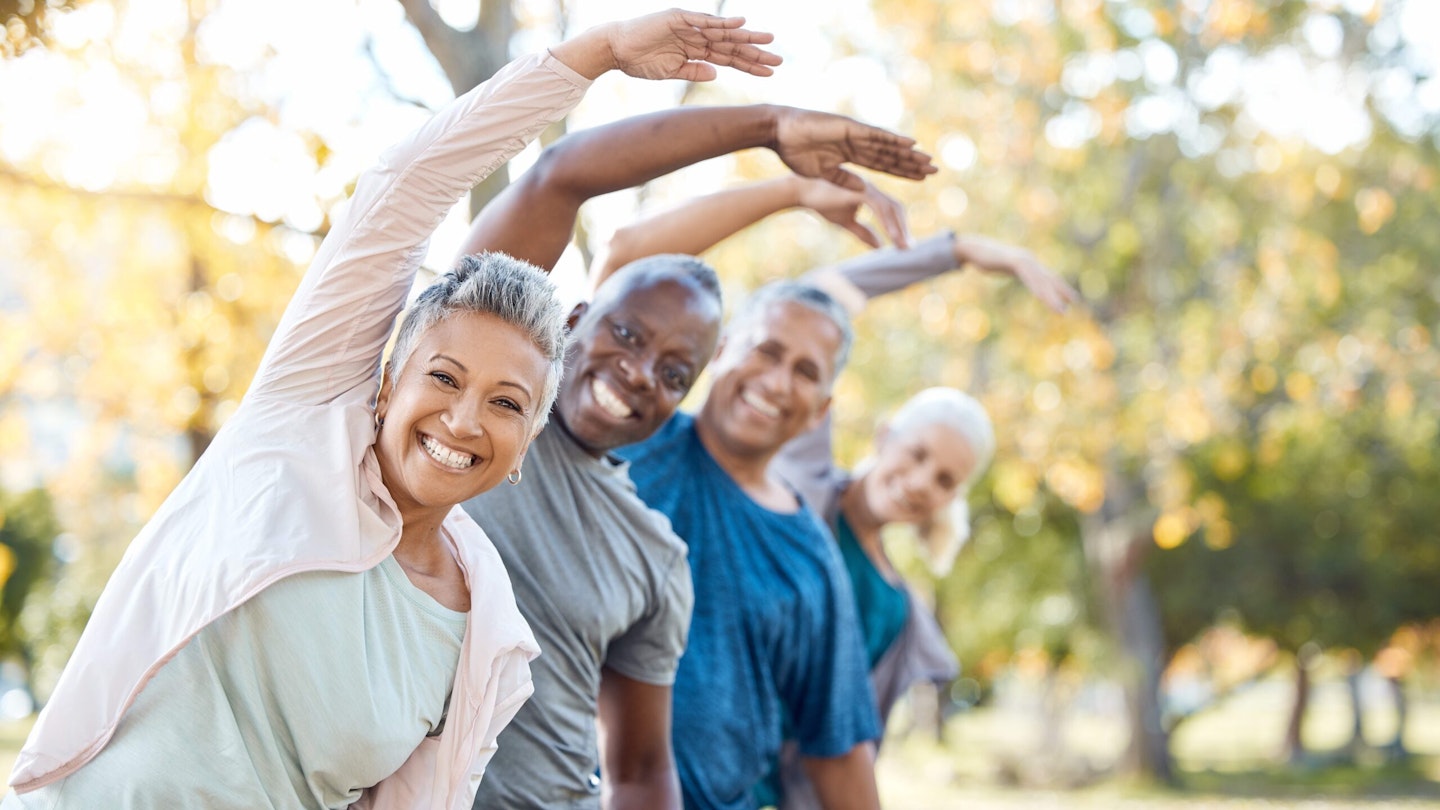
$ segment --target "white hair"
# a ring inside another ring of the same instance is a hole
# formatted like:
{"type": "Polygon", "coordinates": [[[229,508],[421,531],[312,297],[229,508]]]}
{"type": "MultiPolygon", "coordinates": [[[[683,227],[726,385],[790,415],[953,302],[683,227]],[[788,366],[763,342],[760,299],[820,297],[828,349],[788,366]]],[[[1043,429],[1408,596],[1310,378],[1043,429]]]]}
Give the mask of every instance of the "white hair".
{"type": "Polygon", "coordinates": [[[946,387],[932,387],[915,394],[898,409],[888,423],[891,437],[897,437],[924,426],[938,424],[956,431],[970,448],[974,458],[974,464],[965,480],[958,485],[956,496],[917,528],[929,564],[936,573],[942,575],[952,567],[956,555],[970,537],[970,519],[967,499],[970,487],[984,474],[994,456],[996,442],[992,423],[985,409],[976,399],[961,391],[946,387]]]}
{"type": "Polygon", "coordinates": [[[420,294],[401,322],[388,367],[391,376],[397,376],[408,360],[420,335],[452,314],[466,312],[491,314],[525,333],[550,363],[536,416],[536,432],[545,424],[559,389],[567,341],[565,312],[556,296],[555,287],[543,271],[528,263],[499,252],[486,252],[462,257],[455,268],[438,278],[420,294]]]}

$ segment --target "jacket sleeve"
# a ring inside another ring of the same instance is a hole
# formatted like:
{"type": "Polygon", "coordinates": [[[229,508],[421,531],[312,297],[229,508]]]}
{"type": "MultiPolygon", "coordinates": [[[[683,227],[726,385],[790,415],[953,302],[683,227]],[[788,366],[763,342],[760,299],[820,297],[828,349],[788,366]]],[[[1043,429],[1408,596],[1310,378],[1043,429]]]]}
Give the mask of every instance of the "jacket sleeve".
{"type": "Polygon", "coordinates": [[[462,195],[516,153],[549,124],[563,117],[580,99],[590,83],[548,53],[517,59],[484,83],[445,107],[409,138],[385,151],[378,165],[361,176],[346,209],[324,241],[278,326],[249,393],[307,405],[323,405],[360,385],[375,382],[382,353],[412,285],[431,233],[462,195]]]}
{"type": "Polygon", "coordinates": [[[837,274],[855,286],[869,299],[902,289],[912,284],[929,279],[960,267],[954,255],[954,233],[948,230],[927,238],[907,249],[886,248],[871,251],[848,261],[814,270],[806,275],[837,274]]]}

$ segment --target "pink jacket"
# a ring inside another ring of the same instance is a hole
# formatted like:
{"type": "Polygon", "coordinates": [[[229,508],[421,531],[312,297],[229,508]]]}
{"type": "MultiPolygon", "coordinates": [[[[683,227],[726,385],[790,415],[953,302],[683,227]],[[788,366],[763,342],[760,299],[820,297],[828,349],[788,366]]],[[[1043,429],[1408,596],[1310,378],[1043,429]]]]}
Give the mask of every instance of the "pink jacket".
{"type": "MultiPolygon", "coordinates": [[[[309,570],[364,571],[376,565],[397,546],[401,524],[399,513],[382,483],[374,450],[373,407],[382,352],[413,283],[431,233],[457,199],[579,102],[589,82],[547,54],[518,60],[443,110],[361,177],[347,210],[322,245],[288,308],[243,402],[205,453],[128,548],[15,764],[10,781],[17,792],[30,791],[76,772],[108,743],[120,719],[153,674],[202,628],[282,577],[309,570]]],[[[358,807],[468,810],[499,734],[532,691],[528,662],[540,651],[518,610],[502,562],[482,530],[457,505],[443,524],[469,584],[472,604],[444,731],[424,741],[398,771],[365,793],[358,807]]]]}

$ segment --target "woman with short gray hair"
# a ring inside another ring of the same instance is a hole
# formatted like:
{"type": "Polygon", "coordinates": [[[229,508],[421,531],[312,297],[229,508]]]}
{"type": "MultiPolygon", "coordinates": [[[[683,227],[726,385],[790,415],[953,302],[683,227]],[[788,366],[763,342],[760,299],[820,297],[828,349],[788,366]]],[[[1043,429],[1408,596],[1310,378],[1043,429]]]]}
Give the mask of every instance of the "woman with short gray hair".
{"type": "Polygon", "coordinates": [[[346,213],[329,233],[288,307],[243,403],[130,547],[102,594],[84,634],[15,765],[3,808],[406,808],[468,810],[501,731],[532,691],[528,662],[538,651],[494,546],[457,504],[506,480],[518,485],[526,450],[548,414],[564,349],[561,314],[547,279],[537,269],[496,254],[467,259],[424,294],[402,328],[398,350],[380,378],[381,356],[419,267],[425,240],[462,195],[577,103],[592,79],[614,68],[645,78],[713,79],[715,62],[765,76],[780,59],[755,47],[770,36],[743,30],[743,20],[672,11],[590,30],[542,55],[520,59],[440,112],[359,179],[346,213]]]}

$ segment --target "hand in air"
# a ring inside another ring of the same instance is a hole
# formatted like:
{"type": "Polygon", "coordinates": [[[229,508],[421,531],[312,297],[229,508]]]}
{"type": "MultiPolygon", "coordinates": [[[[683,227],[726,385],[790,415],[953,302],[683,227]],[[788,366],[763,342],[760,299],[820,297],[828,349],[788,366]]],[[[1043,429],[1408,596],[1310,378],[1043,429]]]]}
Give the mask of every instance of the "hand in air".
{"type": "Polygon", "coordinates": [[[785,107],[778,116],[774,150],[790,169],[801,176],[822,178],[836,185],[858,192],[865,191],[864,181],[841,166],[848,163],[917,181],[937,171],[930,156],[916,149],[914,140],[837,115],[785,107]]]}
{"type": "Polygon", "coordinates": [[[857,220],[857,215],[861,206],[867,207],[878,220],[890,242],[901,248],[909,248],[909,237],[904,210],[899,201],[880,191],[868,182],[862,181],[865,190],[858,191],[838,186],[825,180],[812,178],[799,178],[799,204],[814,211],[825,219],[847,230],[873,249],[881,247],[881,241],[873,229],[857,220]]]}
{"type": "Polygon", "coordinates": [[[691,81],[711,81],[717,77],[715,66],[725,66],[758,76],[772,76],[772,67],[781,63],[781,57],[756,46],[771,42],[774,35],[743,29],[744,17],[719,17],[708,14],[673,9],[614,24],[607,39],[616,66],[630,76],[647,79],[679,79],[691,81]]]}
{"type": "Polygon", "coordinates": [[[1064,312],[1069,305],[1079,300],[1079,295],[1064,279],[1044,265],[1028,250],[983,236],[957,234],[955,238],[955,253],[958,262],[972,264],[984,272],[1012,275],[1045,304],[1056,312],[1064,312]]]}

